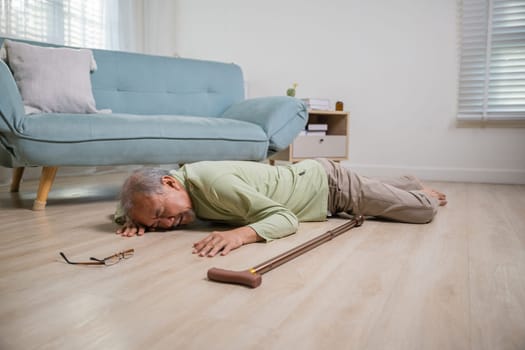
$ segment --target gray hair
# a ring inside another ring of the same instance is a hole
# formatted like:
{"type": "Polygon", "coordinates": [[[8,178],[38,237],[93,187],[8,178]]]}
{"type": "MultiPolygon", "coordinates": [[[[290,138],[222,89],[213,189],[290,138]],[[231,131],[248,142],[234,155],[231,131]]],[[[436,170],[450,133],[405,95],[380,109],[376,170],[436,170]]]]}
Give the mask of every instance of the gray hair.
{"type": "Polygon", "coordinates": [[[145,195],[164,194],[164,189],[162,179],[163,176],[170,175],[169,171],[161,168],[143,168],[134,171],[125,181],[122,187],[119,198],[120,198],[120,205],[124,215],[129,219],[129,214],[133,206],[133,195],[139,193],[145,195]]]}

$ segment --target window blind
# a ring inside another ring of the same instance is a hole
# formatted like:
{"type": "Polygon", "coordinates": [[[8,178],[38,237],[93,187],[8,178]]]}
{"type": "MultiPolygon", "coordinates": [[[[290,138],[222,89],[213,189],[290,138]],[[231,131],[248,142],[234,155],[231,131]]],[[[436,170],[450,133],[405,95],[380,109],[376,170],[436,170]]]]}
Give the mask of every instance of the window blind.
{"type": "Polygon", "coordinates": [[[78,47],[103,48],[110,48],[107,42],[107,12],[103,0],[91,0],[87,1],[79,0],[0,0],[0,33],[6,36],[78,47]]]}
{"type": "Polygon", "coordinates": [[[525,120],[525,0],[462,0],[460,7],[461,29],[461,52],[459,77],[458,120],[525,120]]]}

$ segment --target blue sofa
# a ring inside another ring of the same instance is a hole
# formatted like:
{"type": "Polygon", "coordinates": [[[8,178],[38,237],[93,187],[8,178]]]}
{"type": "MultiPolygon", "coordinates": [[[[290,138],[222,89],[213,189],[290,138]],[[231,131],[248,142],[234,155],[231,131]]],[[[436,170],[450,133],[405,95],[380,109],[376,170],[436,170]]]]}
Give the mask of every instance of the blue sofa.
{"type": "Polygon", "coordinates": [[[21,97],[10,68],[0,59],[0,166],[14,168],[11,191],[18,191],[24,167],[43,166],[40,184],[33,210],[43,210],[58,167],[145,164],[179,164],[205,160],[247,160],[260,161],[287,147],[307,122],[307,108],[300,100],[285,96],[244,99],[244,83],[241,68],[234,64],[103,50],[92,50],[98,69],[91,74],[91,83],[97,109],[111,109],[110,114],[78,114],[56,113],[25,114],[21,97]]]}

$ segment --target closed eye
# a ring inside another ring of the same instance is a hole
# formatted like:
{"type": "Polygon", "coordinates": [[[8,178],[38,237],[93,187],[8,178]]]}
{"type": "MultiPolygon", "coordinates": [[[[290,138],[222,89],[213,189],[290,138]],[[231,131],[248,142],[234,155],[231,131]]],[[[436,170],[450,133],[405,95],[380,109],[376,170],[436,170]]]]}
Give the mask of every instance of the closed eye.
{"type": "Polygon", "coordinates": [[[149,226],[147,226],[148,230],[153,231],[155,231],[158,226],[159,221],[158,220],[156,221],[152,224],[149,226]]]}
{"type": "Polygon", "coordinates": [[[158,227],[160,219],[162,218],[163,212],[163,208],[158,208],[155,213],[154,222],[149,227],[150,230],[154,230],[158,227]]]}

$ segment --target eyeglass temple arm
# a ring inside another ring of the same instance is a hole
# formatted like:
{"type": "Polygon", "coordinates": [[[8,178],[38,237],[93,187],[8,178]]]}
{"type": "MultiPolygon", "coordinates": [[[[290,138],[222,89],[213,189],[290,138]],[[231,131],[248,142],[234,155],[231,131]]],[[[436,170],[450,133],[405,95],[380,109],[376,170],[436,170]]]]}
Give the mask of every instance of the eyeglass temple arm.
{"type": "Polygon", "coordinates": [[[69,264],[74,264],[74,262],[72,262],[67,258],[63,252],[59,252],[59,253],[65,261],[69,264]]]}
{"type": "Polygon", "coordinates": [[[72,264],[77,265],[77,264],[84,265],[98,265],[103,264],[103,262],[96,260],[96,262],[73,262],[68,259],[63,252],[59,252],[59,253],[62,257],[68,264],[72,264]]]}

